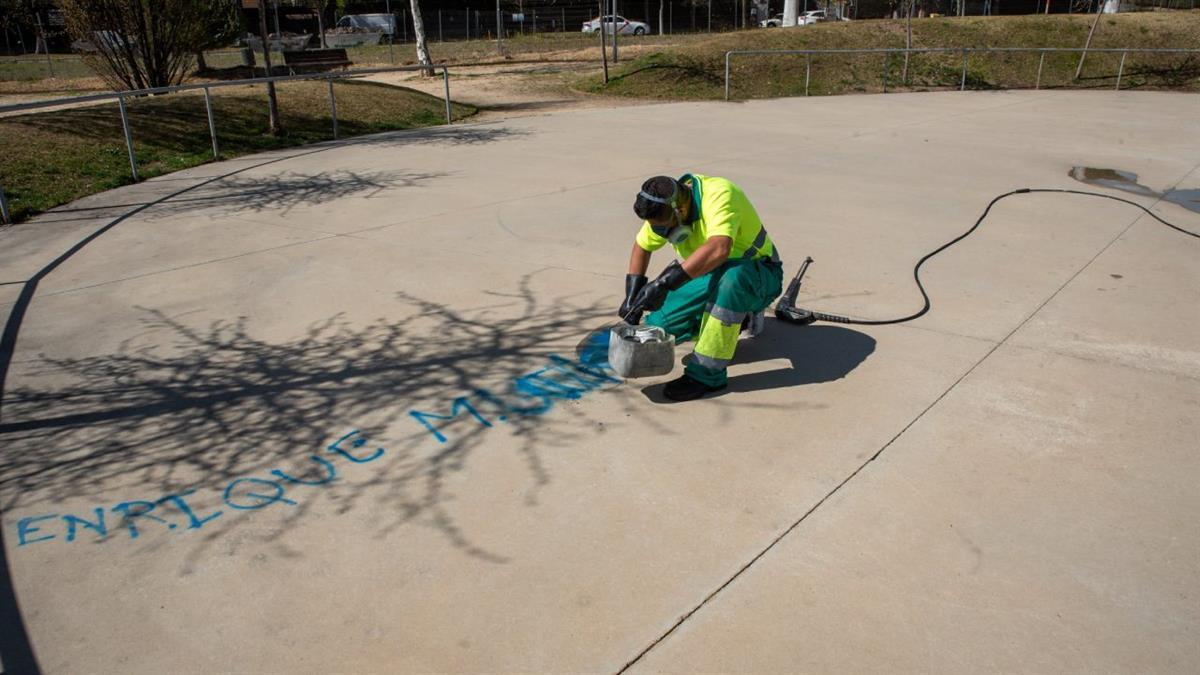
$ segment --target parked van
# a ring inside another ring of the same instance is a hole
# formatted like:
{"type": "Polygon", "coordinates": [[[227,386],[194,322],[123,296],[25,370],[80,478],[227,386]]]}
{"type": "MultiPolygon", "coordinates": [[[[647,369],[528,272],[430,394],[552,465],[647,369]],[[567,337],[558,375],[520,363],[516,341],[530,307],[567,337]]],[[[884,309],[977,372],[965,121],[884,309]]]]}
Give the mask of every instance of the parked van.
{"type": "Polygon", "coordinates": [[[372,32],[379,32],[391,36],[395,33],[396,23],[394,15],[385,13],[376,13],[372,14],[353,14],[340,17],[334,28],[344,28],[359,29],[372,32]]]}

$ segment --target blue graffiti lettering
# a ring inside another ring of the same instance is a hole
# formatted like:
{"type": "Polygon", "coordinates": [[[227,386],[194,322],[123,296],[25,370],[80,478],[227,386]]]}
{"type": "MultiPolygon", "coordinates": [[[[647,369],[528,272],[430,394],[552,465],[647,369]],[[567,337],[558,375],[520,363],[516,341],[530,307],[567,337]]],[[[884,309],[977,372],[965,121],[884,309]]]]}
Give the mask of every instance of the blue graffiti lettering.
{"type": "Polygon", "coordinates": [[[194,490],[189,490],[179,493],[165,496],[155,502],[159,504],[169,501],[174,505],[189,518],[189,525],[188,529],[199,529],[206,523],[222,515],[223,511],[217,511],[203,518],[198,518],[187,503],[183,498],[194,493],[194,490]]]}
{"type": "Polygon", "coordinates": [[[112,511],[121,513],[130,535],[131,539],[137,539],[140,535],[135,519],[140,518],[147,518],[167,525],[170,529],[174,529],[176,525],[149,513],[156,508],[156,503],[141,500],[128,501],[113,507],[112,511]],[[138,510],[134,510],[136,506],[138,510]]]}
{"type": "Polygon", "coordinates": [[[590,389],[568,385],[553,379],[546,373],[555,372],[551,366],[520,377],[516,381],[515,386],[517,391],[537,396],[575,400],[579,399],[590,389]]]}
{"type": "Polygon", "coordinates": [[[273,469],[270,473],[280,479],[292,483],[314,486],[326,484],[333,481],[336,475],[336,470],[332,463],[316,455],[313,455],[309,457],[319,464],[325,469],[327,473],[326,477],[320,480],[309,480],[299,479],[291,476],[278,469],[273,469]]]}
{"type": "MultiPolygon", "coordinates": [[[[548,355],[549,365],[510,379],[502,397],[482,388],[474,388],[469,394],[452,399],[448,415],[413,409],[408,414],[442,444],[449,440],[443,430],[461,416],[473,418],[484,430],[495,426],[479,409],[486,405],[494,409],[490,416],[500,422],[509,421],[509,415],[540,416],[552,410],[557,400],[579,400],[583,395],[609,384],[619,384],[620,380],[609,375],[605,351],[598,346],[574,361],[557,355],[548,355]]],[[[252,477],[239,477],[226,485],[222,498],[228,507],[240,511],[261,509],[276,503],[297,506],[297,502],[287,497],[285,485],[321,486],[335,482],[338,470],[332,460],[314,454],[308,457],[325,471],[323,476],[297,477],[278,468],[269,471],[274,480],[252,477]]],[[[185,498],[196,492],[190,489],[161,497],[155,501],[135,500],[120,503],[111,508],[111,512],[120,514],[132,540],[142,535],[138,520],[155,521],[174,531],[179,525],[155,514],[163,512],[158,508],[170,504],[188,519],[187,530],[197,530],[226,512],[218,509],[200,517],[185,498]]],[[[324,449],[355,465],[373,462],[384,456],[385,448],[379,447],[367,454],[358,454],[370,441],[360,430],[351,430],[324,449]]],[[[61,516],[67,529],[62,541],[73,542],[83,529],[93,530],[100,541],[108,541],[109,528],[105,518],[105,509],[96,507],[94,520],[69,514],[61,516]]],[[[53,540],[58,535],[44,532],[36,523],[59,518],[58,513],[24,518],[17,522],[18,546],[53,540]]],[[[439,461],[445,455],[437,455],[431,461],[439,461]]]]}
{"type": "Polygon", "coordinates": [[[24,546],[31,543],[53,539],[56,535],[52,534],[33,539],[27,539],[29,534],[40,531],[40,528],[35,527],[31,527],[32,523],[44,520],[57,518],[59,514],[52,514],[48,515],[23,518],[18,523],[18,546],[24,546]]]}
{"type": "Polygon", "coordinates": [[[413,410],[408,414],[422,424],[441,443],[445,443],[448,439],[427,419],[452,420],[457,417],[461,409],[464,409],[482,425],[489,428],[494,426],[478,412],[468,401],[467,397],[460,397],[453,400],[450,415],[442,415],[413,410]]]}
{"type": "Polygon", "coordinates": [[[579,381],[590,389],[597,387],[604,383],[614,383],[618,384],[622,381],[603,372],[605,367],[611,369],[606,360],[599,364],[588,364],[582,361],[571,361],[561,356],[552,354],[548,357],[554,365],[552,367],[566,374],[573,379],[579,381]],[[591,380],[584,379],[583,375],[591,376],[591,380]]]}
{"type": "Polygon", "coordinates": [[[255,510],[263,508],[273,503],[280,502],[291,505],[298,505],[295,501],[283,497],[285,491],[284,487],[275,481],[249,477],[237,478],[227,486],[223,498],[226,504],[233,508],[241,510],[255,510]],[[251,483],[268,486],[275,490],[275,495],[265,495],[248,491],[245,495],[262,501],[247,505],[234,503],[231,499],[235,487],[242,483],[251,483]]]}
{"type": "Polygon", "coordinates": [[[67,534],[65,540],[71,542],[75,541],[77,525],[95,531],[102,540],[107,537],[108,530],[105,523],[105,513],[103,508],[96,507],[94,511],[96,519],[95,522],[89,521],[70,514],[62,516],[67,525],[67,534]]]}
{"type": "Polygon", "coordinates": [[[340,438],[328,447],[327,450],[338,454],[352,462],[357,463],[366,463],[376,460],[384,454],[385,449],[381,447],[376,449],[374,453],[366,457],[356,457],[340,446],[345,441],[353,436],[361,436],[350,443],[353,448],[360,448],[367,443],[366,437],[362,437],[361,432],[357,430],[353,430],[340,438]]]}

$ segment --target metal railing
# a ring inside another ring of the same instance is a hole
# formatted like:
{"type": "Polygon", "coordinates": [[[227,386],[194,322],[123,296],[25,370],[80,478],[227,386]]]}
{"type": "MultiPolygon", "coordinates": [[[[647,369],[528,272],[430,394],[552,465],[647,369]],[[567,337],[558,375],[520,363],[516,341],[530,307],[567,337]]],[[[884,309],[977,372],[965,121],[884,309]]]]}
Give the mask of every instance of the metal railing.
{"type": "Polygon", "coordinates": [[[724,100],[730,100],[731,82],[731,62],[733,56],[754,55],[805,55],[806,65],[804,95],[809,96],[812,60],[815,55],[850,54],[883,54],[883,92],[887,91],[889,70],[892,54],[897,53],[907,55],[922,53],[962,53],[962,66],[959,87],[960,91],[966,89],[969,56],[974,53],[1040,53],[1034,89],[1040,89],[1043,68],[1046,54],[1064,52],[1081,53],[1081,59],[1090,53],[1121,53],[1121,59],[1117,74],[1115,90],[1119,90],[1128,53],[1179,53],[1200,54],[1200,49],[1194,48],[1086,48],[1016,47],[974,47],[969,48],[911,48],[835,49],[794,50],[733,50],[725,52],[724,87],[724,100]]]}
{"type": "MultiPolygon", "coordinates": [[[[198,84],[192,84],[104,93],[0,106],[0,115],[84,103],[117,100],[133,182],[139,182],[138,168],[126,99],[149,95],[184,91],[203,90],[214,159],[221,159],[210,90],[215,88],[308,80],[324,80],[328,82],[333,135],[336,140],[338,136],[337,109],[333,86],[334,80],[351,79],[368,75],[402,71],[440,71],[443,79],[446,124],[453,122],[450,92],[448,67],[434,64],[429,66],[402,66],[334,72],[265,77],[198,84]]],[[[11,222],[5,207],[0,214],[2,222],[11,222]]],[[[3,189],[0,185],[0,204],[3,199],[3,189]]]]}

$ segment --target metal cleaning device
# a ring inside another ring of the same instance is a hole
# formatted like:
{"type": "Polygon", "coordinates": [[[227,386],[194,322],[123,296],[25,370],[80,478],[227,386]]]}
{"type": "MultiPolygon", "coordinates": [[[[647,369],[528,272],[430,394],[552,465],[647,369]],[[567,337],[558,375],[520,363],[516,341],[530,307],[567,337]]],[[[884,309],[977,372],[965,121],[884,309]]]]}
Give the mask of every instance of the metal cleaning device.
{"type": "Polygon", "coordinates": [[[608,349],[608,361],[617,374],[625,378],[636,378],[669,374],[674,366],[675,338],[660,327],[633,325],[624,322],[615,326],[610,330],[608,349]]]}

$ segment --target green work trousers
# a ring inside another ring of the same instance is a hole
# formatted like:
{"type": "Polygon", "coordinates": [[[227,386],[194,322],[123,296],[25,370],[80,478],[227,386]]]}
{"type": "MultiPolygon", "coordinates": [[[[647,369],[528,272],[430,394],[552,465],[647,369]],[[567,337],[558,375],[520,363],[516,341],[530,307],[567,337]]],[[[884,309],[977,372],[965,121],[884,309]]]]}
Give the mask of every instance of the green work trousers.
{"type": "Polygon", "coordinates": [[[710,386],[724,386],[727,381],[726,369],[734,354],[744,318],[767,308],[782,291],[783,266],[764,258],[753,260],[730,259],[709,273],[693,279],[668,294],[662,307],[646,317],[645,324],[662,327],[679,342],[695,339],[696,344],[685,374],[710,386]]]}

